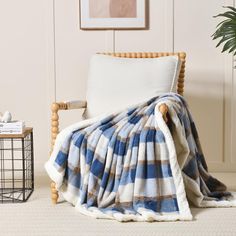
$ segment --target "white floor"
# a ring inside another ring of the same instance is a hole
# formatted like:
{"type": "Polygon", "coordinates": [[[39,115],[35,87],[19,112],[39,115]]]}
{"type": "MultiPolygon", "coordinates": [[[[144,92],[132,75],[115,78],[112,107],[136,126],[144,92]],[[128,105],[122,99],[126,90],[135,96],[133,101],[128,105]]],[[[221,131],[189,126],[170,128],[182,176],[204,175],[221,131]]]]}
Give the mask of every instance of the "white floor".
{"type": "MultiPolygon", "coordinates": [[[[211,236],[236,235],[236,208],[198,209],[192,207],[192,212],[194,216],[194,221],[190,222],[166,222],[144,223],[121,223],[109,220],[97,220],[82,215],[75,210],[71,205],[66,202],[59,203],[55,206],[51,206],[50,198],[49,181],[45,175],[36,175],[36,187],[35,191],[27,203],[13,204],[0,204],[0,236],[32,236],[36,235],[41,236],[47,235],[54,236],[66,235],[71,236],[75,235],[78,236],[88,235],[99,236],[114,235],[129,236],[146,236],[177,235],[181,236],[204,235],[211,236]]],[[[236,190],[236,173],[230,173],[226,174],[220,173],[213,174],[227,184],[230,189],[236,190]]]]}

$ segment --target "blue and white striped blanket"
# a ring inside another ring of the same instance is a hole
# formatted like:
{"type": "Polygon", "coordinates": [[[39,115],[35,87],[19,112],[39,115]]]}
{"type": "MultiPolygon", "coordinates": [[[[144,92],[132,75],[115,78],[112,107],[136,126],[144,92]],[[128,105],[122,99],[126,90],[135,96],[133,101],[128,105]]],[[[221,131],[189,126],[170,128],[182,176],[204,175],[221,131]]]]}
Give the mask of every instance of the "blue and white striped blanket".
{"type": "Polygon", "coordinates": [[[156,97],[123,111],[101,117],[83,121],[73,125],[64,130],[58,135],[52,156],[45,166],[48,173],[52,180],[56,182],[58,189],[67,201],[71,202],[81,213],[99,218],[116,219],[120,221],[158,221],[191,220],[192,216],[189,207],[189,202],[199,207],[236,206],[236,202],[234,193],[227,192],[225,185],[214,178],[208,173],[206,163],[201,148],[196,128],[185,101],[182,96],[172,93],[156,97]],[[167,103],[169,120],[166,125],[158,108],[163,103],[167,103]]]}

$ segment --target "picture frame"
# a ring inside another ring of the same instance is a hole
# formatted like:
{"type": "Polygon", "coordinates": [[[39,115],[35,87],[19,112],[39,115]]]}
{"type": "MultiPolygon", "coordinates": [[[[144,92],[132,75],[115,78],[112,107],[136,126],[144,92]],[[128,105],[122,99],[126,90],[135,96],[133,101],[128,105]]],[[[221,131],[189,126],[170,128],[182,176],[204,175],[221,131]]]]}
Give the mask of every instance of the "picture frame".
{"type": "Polygon", "coordinates": [[[146,9],[146,0],[80,0],[80,28],[84,30],[88,30],[111,29],[146,29],[146,21],[145,17],[146,9]]]}

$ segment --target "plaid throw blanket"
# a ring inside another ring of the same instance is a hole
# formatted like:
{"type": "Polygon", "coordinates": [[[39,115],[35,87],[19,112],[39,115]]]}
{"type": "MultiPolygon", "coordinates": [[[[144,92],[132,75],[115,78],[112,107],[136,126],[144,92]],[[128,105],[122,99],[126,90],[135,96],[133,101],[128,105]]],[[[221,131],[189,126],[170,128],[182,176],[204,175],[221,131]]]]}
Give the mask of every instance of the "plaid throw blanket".
{"type": "Polygon", "coordinates": [[[189,207],[189,202],[199,207],[236,206],[235,194],[227,191],[225,185],[210,175],[207,170],[207,165],[200,144],[196,128],[185,101],[182,96],[172,93],[156,97],[123,111],[93,119],[82,121],[62,131],[58,136],[51,158],[45,165],[47,172],[67,201],[71,202],[81,213],[99,218],[115,219],[119,221],[158,221],[191,220],[192,216],[189,207]],[[163,103],[167,104],[169,111],[168,123],[166,124],[158,108],[163,103]]]}

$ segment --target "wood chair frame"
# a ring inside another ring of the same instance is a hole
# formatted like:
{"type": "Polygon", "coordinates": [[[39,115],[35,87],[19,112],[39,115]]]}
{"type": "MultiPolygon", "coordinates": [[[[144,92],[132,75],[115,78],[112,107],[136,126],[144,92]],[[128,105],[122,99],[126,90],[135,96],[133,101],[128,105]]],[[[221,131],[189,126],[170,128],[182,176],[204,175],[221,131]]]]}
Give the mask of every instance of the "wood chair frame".
{"type": "MultiPolygon", "coordinates": [[[[181,67],[180,72],[177,83],[177,93],[183,96],[184,88],[185,67],[186,57],[186,53],[182,52],[173,53],[169,52],[160,53],[158,52],[140,52],[136,53],[134,52],[126,53],[122,52],[124,53],[98,53],[101,54],[108,55],[117,57],[132,58],[156,58],[160,57],[167,56],[177,55],[181,61],[181,67]]],[[[51,117],[51,150],[52,152],[55,142],[56,138],[59,132],[59,116],[58,112],[61,110],[82,109],[86,108],[86,101],[71,101],[67,102],[54,102],[51,107],[52,114],[51,117]]],[[[55,204],[57,203],[59,195],[54,182],[52,182],[51,185],[51,195],[52,203],[55,204]]],[[[164,120],[167,122],[167,117],[168,107],[164,104],[162,104],[159,109],[160,111],[163,115],[164,120]]]]}

